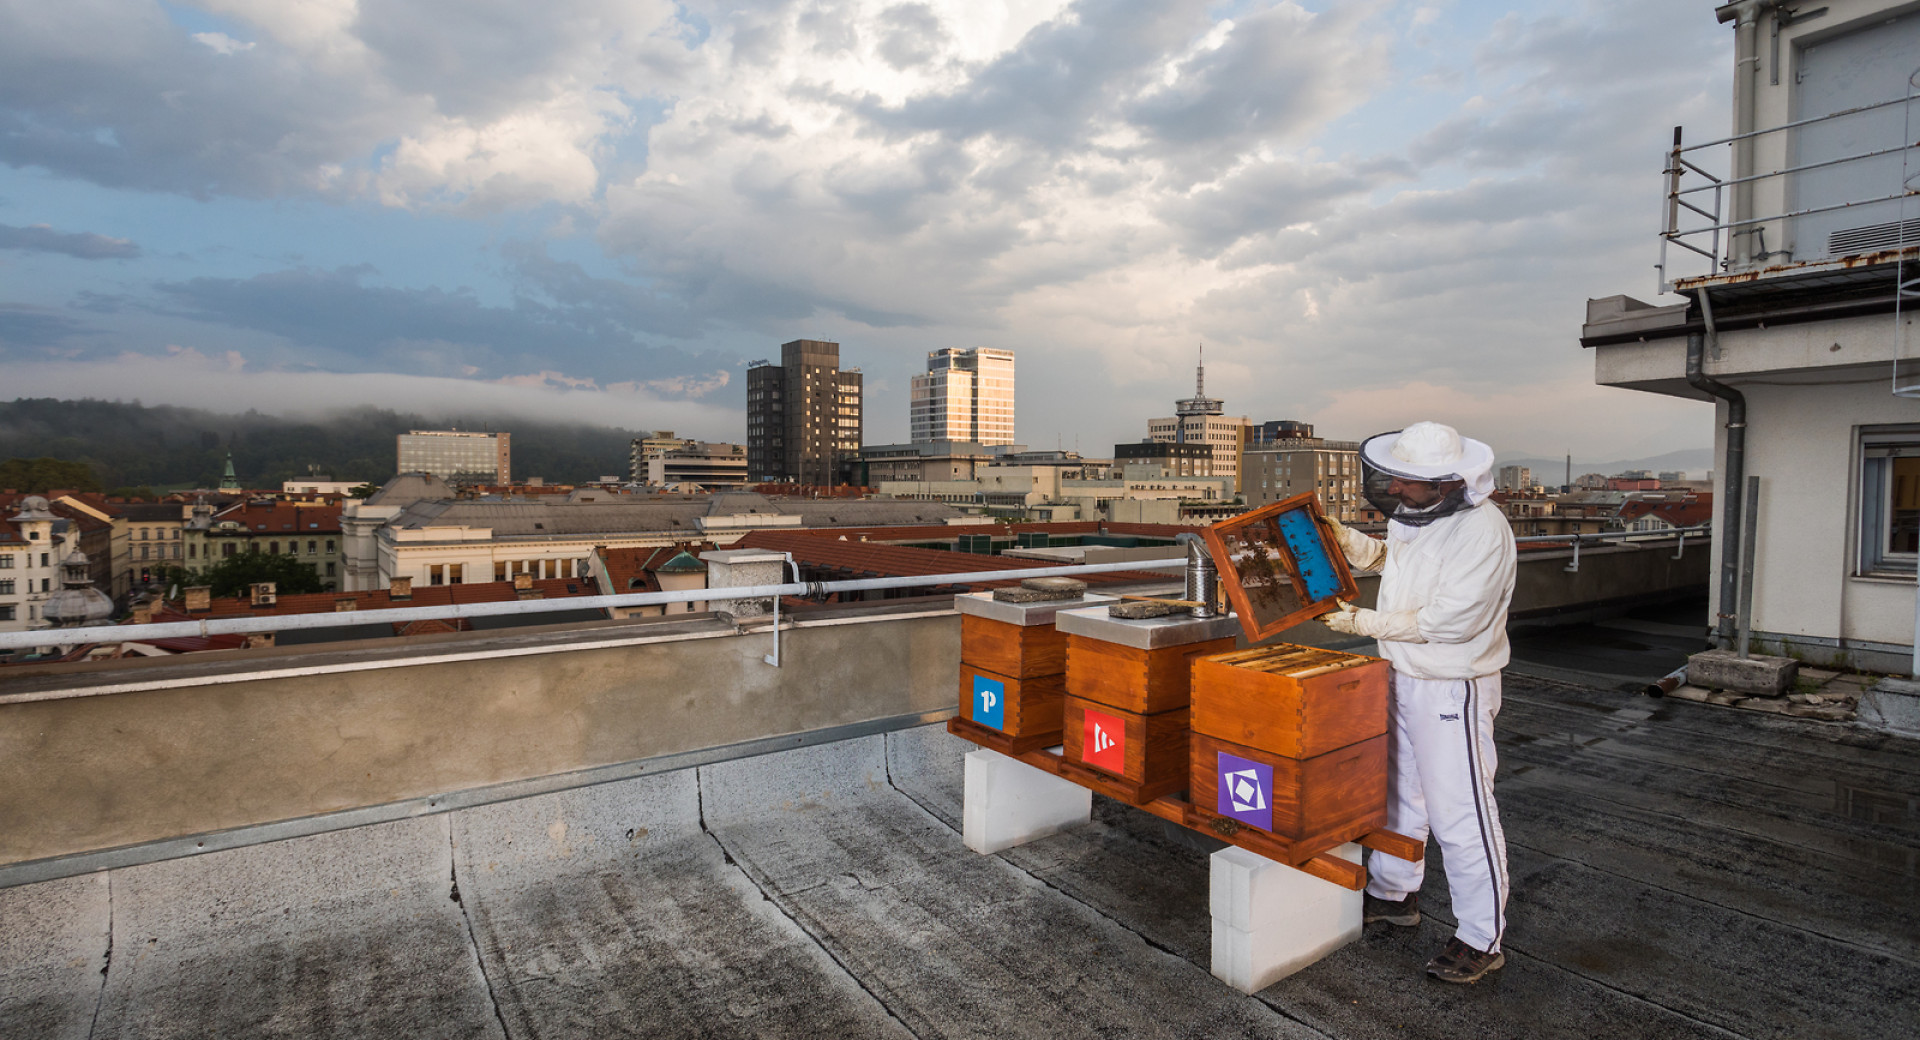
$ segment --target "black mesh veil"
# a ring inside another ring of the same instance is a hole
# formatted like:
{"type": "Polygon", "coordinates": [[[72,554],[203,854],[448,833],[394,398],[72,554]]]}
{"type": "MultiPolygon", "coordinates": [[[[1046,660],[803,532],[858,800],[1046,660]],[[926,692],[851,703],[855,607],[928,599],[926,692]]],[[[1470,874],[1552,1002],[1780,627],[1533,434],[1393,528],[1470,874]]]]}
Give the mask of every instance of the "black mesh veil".
{"type": "Polygon", "coordinates": [[[1394,480],[1432,484],[1461,480],[1460,475],[1423,476],[1404,471],[1397,471],[1375,461],[1374,455],[1391,444],[1401,431],[1391,431],[1368,439],[1362,446],[1361,457],[1364,495],[1373,506],[1390,519],[1412,527],[1424,526],[1468,507],[1469,502],[1466,485],[1455,488],[1433,505],[1422,509],[1413,509],[1388,490],[1394,480]]]}

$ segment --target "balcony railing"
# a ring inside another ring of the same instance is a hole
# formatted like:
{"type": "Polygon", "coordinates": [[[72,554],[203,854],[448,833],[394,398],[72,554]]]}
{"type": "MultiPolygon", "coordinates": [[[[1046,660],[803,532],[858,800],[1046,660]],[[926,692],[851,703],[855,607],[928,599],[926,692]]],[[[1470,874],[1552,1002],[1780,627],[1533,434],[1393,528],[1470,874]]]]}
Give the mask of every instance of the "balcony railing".
{"type": "Polygon", "coordinates": [[[1676,285],[1764,266],[1771,262],[1803,264],[1905,248],[1920,243],[1920,207],[1909,207],[1905,200],[1917,194],[1913,179],[1920,174],[1915,134],[1920,128],[1920,89],[1911,80],[1905,96],[1692,145],[1683,144],[1682,128],[1675,127],[1663,170],[1664,196],[1658,272],[1661,293],[1673,292],[1676,285]],[[1783,153],[1818,147],[1806,133],[1897,107],[1905,108],[1897,130],[1853,127],[1849,132],[1860,138],[1885,137],[1871,146],[1788,164],[1768,172],[1750,172],[1755,142],[1776,135],[1793,135],[1783,153]],[[1879,207],[1860,227],[1833,228],[1830,221],[1793,224],[1795,236],[1811,240],[1786,244],[1789,222],[1868,207],[1879,207]],[[1671,269],[1670,246],[1702,258],[1705,272],[1679,276],[1671,269]],[[1778,184],[1776,212],[1756,216],[1756,186],[1778,184]],[[1717,176],[1708,169],[1707,152],[1726,147],[1728,176],[1717,176]],[[1770,230],[1779,248],[1769,249],[1766,241],[1770,230]]]}

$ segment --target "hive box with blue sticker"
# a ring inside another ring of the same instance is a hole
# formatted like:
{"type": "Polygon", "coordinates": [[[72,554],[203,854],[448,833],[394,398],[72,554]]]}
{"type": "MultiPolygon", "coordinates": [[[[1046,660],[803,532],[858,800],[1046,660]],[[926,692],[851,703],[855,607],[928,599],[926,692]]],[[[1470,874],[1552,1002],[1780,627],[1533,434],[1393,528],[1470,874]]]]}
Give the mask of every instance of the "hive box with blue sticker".
{"type": "Polygon", "coordinates": [[[1008,750],[1014,753],[1060,744],[1065,676],[1057,675],[1020,679],[987,671],[962,662],[960,669],[959,695],[962,718],[1008,738],[1008,750]]]}

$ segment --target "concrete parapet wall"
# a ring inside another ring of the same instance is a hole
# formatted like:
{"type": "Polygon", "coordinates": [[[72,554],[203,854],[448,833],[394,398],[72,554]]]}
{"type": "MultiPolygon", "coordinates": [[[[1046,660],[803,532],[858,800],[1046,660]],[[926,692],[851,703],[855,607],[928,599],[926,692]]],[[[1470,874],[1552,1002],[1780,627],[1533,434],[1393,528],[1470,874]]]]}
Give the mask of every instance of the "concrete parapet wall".
{"type": "Polygon", "coordinates": [[[734,744],[954,708],[960,627],[952,610],[810,621],[782,632],[782,668],[763,663],[775,637],[765,624],[744,633],[714,624],[656,638],[558,633],[543,643],[482,638],[353,654],[337,650],[261,657],[258,676],[220,674],[217,665],[176,662],[170,667],[75,674],[63,689],[22,692],[11,682],[0,690],[0,867],[420,799],[478,789],[734,744]]]}

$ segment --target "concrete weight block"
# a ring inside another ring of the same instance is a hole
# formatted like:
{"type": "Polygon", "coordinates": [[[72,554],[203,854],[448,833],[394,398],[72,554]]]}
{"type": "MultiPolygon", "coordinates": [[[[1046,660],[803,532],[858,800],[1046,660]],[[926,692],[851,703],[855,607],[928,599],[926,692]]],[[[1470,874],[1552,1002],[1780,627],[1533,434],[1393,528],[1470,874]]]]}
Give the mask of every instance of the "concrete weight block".
{"type": "Polygon", "coordinates": [[[1695,654],[1688,659],[1686,680],[1689,685],[1713,689],[1720,689],[1756,696],[1780,696],[1791,688],[1797,676],[1798,662],[1790,658],[1759,655],[1743,658],[1731,650],[1711,650],[1695,654]]]}
{"type": "MultiPolygon", "coordinates": [[[[1363,895],[1234,846],[1212,854],[1210,865],[1210,908],[1212,920],[1212,975],[1244,993],[1254,993],[1312,964],[1361,936],[1363,895]]],[[[1332,854],[1357,861],[1361,856],[1358,845],[1349,843],[1332,854]]]]}
{"type": "Polygon", "coordinates": [[[983,854],[998,852],[1090,821],[1093,793],[1088,789],[992,751],[982,749],[967,753],[964,768],[963,836],[966,847],[983,854]]]}

